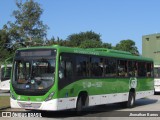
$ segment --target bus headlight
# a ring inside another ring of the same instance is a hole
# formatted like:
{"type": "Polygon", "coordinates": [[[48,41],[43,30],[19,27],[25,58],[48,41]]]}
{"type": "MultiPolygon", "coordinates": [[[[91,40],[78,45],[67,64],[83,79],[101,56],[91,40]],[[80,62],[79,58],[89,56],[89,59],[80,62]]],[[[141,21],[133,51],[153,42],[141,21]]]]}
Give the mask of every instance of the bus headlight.
{"type": "Polygon", "coordinates": [[[10,95],[10,97],[15,100],[16,100],[16,98],[11,90],[10,95]]]}
{"type": "Polygon", "coordinates": [[[46,99],[45,101],[47,101],[51,100],[54,95],[54,92],[53,92],[50,94],[49,95],[46,99]]]}

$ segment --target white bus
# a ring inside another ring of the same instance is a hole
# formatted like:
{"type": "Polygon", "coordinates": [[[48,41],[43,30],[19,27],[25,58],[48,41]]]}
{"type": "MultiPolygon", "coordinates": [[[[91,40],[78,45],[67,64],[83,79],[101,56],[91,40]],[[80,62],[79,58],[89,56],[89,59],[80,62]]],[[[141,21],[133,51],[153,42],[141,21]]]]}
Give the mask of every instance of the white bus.
{"type": "Polygon", "coordinates": [[[157,64],[155,65],[154,66],[154,84],[155,94],[159,92],[160,92],[160,63],[159,65],[157,64]]]}
{"type": "Polygon", "coordinates": [[[0,90],[5,91],[9,91],[10,89],[10,81],[11,73],[12,65],[10,64],[6,65],[1,65],[0,70],[1,68],[0,72],[1,70],[0,75],[0,90]]]}

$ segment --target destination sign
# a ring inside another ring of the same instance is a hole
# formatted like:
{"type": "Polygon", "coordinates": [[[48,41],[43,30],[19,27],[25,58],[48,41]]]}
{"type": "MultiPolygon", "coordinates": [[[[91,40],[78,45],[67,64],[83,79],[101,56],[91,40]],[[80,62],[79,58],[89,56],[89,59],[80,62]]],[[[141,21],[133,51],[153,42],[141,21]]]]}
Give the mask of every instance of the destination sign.
{"type": "Polygon", "coordinates": [[[50,56],[54,55],[55,57],[56,53],[56,50],[50,50],[52,49],[44,50],[40,49],[42,50],[24,50],[20,51],[22,50],[16,52],[16,57],[37,57],[46,56],[50,56]]]}
{"type": "Polygon", "coordinates": [[[20,51],[20,56],[23,57],[31,57],[44,56],[51,56],[52,55],[52,51],[50,50],[41,50],[37,51],[20,51]]]}

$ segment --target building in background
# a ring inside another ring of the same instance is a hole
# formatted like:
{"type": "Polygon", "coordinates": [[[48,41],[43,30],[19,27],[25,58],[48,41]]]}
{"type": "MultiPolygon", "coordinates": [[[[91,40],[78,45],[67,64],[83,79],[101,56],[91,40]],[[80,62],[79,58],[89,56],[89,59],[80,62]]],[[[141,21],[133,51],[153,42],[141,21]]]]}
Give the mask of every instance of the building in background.
{"type": "Polygon", "coordinates": [[[154,79],[155,77],[154,81],[155,93],[158,92],[160,92],[160,33],[158,33],[156,34],[144,35],[142,38],[142,56],[152,58],[154,61],[154,79]]]}
{"type": "Polygon", "coordinates": [[[144,35],[142,38],[142,56],[152,58],[154,60],[154,64],[160,64],[160,33],[156,33],[158,34],[144,35]]]}

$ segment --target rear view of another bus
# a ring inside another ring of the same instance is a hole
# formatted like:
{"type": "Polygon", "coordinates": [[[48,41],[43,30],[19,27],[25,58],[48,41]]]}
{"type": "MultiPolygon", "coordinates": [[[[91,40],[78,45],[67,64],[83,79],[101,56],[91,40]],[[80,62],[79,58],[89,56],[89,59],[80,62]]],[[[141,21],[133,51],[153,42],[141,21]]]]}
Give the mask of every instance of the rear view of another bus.
{"type": "Polygon", "coordinates": [[[159,92],[160,94],[160,65],[154,65],[154,84],[155,94],[159,92]]]}
{"type": "Polygon", "coordinates": [[[6,64],[8,65],[1,65],[1,66],[0,70],[1,68],[0,76],[0,90],[5,91],[9,91],[10,89],[10,81],[11,73],[12,65],[10,64],[6,64]]]}

